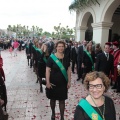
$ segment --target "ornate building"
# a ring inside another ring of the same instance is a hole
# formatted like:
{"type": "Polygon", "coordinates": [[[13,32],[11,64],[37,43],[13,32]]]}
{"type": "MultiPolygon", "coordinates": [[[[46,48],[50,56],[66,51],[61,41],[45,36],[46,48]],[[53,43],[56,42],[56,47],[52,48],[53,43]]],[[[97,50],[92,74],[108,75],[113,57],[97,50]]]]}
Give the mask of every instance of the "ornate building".
{"type": "Polygon", "coordinates": [[[87,35],[91,37],[90,39],[96,42],[97,43],[101,43],[102,47],[106,41],[107,42],[111,40],[111,35],[115,33],[120,34],[120,0],[101,0],[99,1],[100,5],[98,4],[94,4],[89,7],[85,7],[85,9],[81,10],[78,12],[76,12],[76,40],[79,41],[84,40],[86,35],[86,32],[90,33],[88,34],[87,35]]]}

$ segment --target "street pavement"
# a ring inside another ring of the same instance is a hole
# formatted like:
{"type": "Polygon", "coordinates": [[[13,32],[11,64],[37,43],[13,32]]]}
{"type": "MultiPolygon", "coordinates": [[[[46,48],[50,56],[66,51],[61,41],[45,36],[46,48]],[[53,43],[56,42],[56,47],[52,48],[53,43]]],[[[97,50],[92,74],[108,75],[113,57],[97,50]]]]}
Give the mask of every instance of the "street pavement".
{"type": "MultiPolygon", "coordinates": [[[[46,98],[45,91],[45,86],[43,86],[44,90],[44,92],[40,94],[39,85],[40,84],[36,83],[37,78],[34,72],[33,73],[33,69],[28,66],[26,57],[25,52],[23,49],[20,53],[18,50],[18,55],[14,57],[13,55],[11,56],[8,50],[5,50],[1,52],[1,53],[3,60],[3,68],[5,72],[6,78],[6,82],[5,82],[7,89],[8,102],[7,107],[7,111],[9,115],[9,120],[50,120],[51,116],[51,111],[49,103],[49,99],[46,98]]],[[[72,84],[70,90],[69,88],[68,99],[66,100],[65,113],[65,120],[75,120],[73,119],[74,113],[74,111],[79,100],[87,95],[87,92],[81,82],[82,81],[76,81],[77,77],[77,75],[76,74],[72,74],[72,84]]],[[[107,94],[108,95],[114,100],[116,111],[117,120],[119,120],[120,112],[120,94],[114,93],[110,88],[107,94]]],[[[57,101],[56,108],[56,120],[60,120],[60,115],[58,103],[57,101]]]]}

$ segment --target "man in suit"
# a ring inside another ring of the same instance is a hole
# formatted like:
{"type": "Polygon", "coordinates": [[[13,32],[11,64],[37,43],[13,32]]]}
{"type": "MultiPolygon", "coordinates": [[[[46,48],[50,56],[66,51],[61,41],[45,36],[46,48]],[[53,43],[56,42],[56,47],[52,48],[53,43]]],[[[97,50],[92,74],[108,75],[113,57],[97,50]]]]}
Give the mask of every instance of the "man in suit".
{"type": "Polygon", "coordinates": [[[77,66],[77,60],[78,48],[78,43],[76,43],[78,42],[74,43],[74,48],[73,46],[71,50],[71,54],[72,66],[72,72],[74,75],[75,72],[74,71],[75,63],[77,66]]]}
{"type": "Polygon", "coordinates": [[[54,48],[54,44],[52,40],[50,39],[47,44],[49,56],[50,54],[51,56],[51,52],[52,53],[54,48]]]}
{"type": "Polygon", "coordinates": [[[20,40],[17,42],[20,44],[19,47],[19,51],[21,51],[23,42],[20,37],[20,40]]]}
{"type": "Polygon", "coordinates": [[[111,72],[113,78],[114,74],[114,59],[113,55],[109,54],[110,48],[110,44],[108,43],[106,43],[104,47],[104,52],[101,53],[97,55],[95,67],[95,68],[96,71],[100,71],[104,72],[107,76],[109,76],[111,72]]]}
{"type": "Polygon", "coordinates": [[[81,79],[82,77],[82,75],[83,71],[82,73],[83,69],[81,68],[83,55],[85,48],[86,50],[87,41],[85,40],[83,40],[82,45],[78,47],[78,54],[77,58],[78,72],[78,77],[77,81],[81,79]]]}

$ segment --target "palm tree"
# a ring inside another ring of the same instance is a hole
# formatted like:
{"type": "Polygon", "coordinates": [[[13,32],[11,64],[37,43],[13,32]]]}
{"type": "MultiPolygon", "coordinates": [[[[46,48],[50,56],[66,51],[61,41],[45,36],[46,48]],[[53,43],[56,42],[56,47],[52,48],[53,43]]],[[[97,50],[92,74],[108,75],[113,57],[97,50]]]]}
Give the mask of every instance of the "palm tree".
{"type": "Polygon", "coordinates": [[[88,7],[92,5],[93,4],[99,4],[99,2],[97,2],[101,0],[75,0],[74,0],[72,4],[69,6],[69,10],[77,11],[76,10],[78,11],[86,7],[87,6],[88,7]]]}
{"type": "Polygon", "coordinates": [[[34,37],[35,27],[33,24],[32,29],[33,33],[33,37],[34,37]]]}
{"type": "Polygon", "coordinates": [[[12,30],[12,29],[11,25],[8,25],[7,31],[8,37],[10,37],[10,33],[12,30]]]}

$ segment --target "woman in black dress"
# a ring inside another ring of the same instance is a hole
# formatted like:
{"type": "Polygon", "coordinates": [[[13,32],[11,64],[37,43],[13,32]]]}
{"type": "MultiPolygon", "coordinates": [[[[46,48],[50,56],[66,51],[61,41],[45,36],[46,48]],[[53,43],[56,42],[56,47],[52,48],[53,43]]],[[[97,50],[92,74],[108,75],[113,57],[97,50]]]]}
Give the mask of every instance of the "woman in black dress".
{"type": "Polygon", "coordinates": [[[40,92],[42,93],[43,92],[42,83],[42,78],[45,78],[46,64],[47,60],[45,56],[46,48],[47,47],[43,46],[45,45],[39,42],[38,44],[38,48],[36,49],[37,55],[37,68],[38,66],[37,70],[38,78],[40,85],[40,92]]]}
{"type": "Polygon", "coordinates": [[[26,47],[26,54],[28,62],[28,66],[29,66],[29,62],[31,58],[29,48],[29,42],[27,42],[26,47]]]}
{"type": "Polygon", "coordinates": [[[89,94],[88,95],[86,98],[81,99],[76,108],[74,116],[74,120],[116,120],[116,114],[114,104],[111,98],[103,94],[105,93],[103,92],[107,92],[108,88],[109,88],[110,82],[109,78],[103,73],[101,72],[95,72],[88,73],[85,78],[84,82],[85,86],[88,91],[89,94]]]}
{"type": "Polygon", "coordinates": [[[55,110],[56,100],[60,101],[59,102],[59,106],[61,118],[61,120],[64,120],[64,113],[65,105],[65,101],[68,97],[67,95],[69,87],[70,89],[71,83],[71,77],[70,62],[68,57],[64,54],[65,44],[63,41],[58,41],[56,44],[56,53],[54,55],[52,54],[49,58],[47,62],[46,69],[46,83],[47,81],[46,88],[46,93],[49,100],[50,98],[50,104],[52,112],[51,120],[55,120],[55,110]],[[60,68],[56,62],[58,62],[62,65],[60,68]],[[61,69],[64,69],[64,72],[66,73],[64,76],[61,69]],[[51,57],[54,56],[55,57],[57,61],[53,61],[55,60],[51,57]]]}
{"type": "Polygon", "coordinates": [[[92,44],[90,43],[88,43],[86,47],[86,51],[85,49],[83,53],[82,65],[83,71],[82,82],[82,84],[85,77],[86,74],[93,71],[94,69],[95,57],[95,53],[92,49],[92,44]]]}
{"type": "Polygon", "coordinates": [[[2,106],[4,103],[4,102],[0,97],[0,120],[4,120],[4,114],[3,113],[2,106]]]}
{"type": "Polygon", "coordinates": [[[7,95],[6,86],[2,76],[0,72],[0,97],[4,102],[4,104],[2,104],[3,109],[4,107],[5,113],[6,111],[7,99],[7,95]]]}

